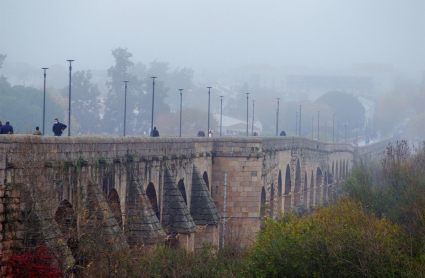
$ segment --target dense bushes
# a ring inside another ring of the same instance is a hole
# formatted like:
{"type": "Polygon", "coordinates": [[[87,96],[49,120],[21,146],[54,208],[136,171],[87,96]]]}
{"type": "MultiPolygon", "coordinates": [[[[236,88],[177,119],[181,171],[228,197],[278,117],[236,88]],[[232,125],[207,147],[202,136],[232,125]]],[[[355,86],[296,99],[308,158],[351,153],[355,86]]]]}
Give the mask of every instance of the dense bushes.
{"type": "Polygon", "coordinates": [[[384,219],[381,220],[363,211],[360,205],[347,199],[343,199],[333,206],[320,209],[310,216],[301,217],[294,215],[287,216],[281,223],[270,220],[266,221],[264,230],[261,231],[252,253],[251,258],[250,275],[257,277],[366,277],[399,276],[403,274],[405,265],[409,264],[407,257],[408,246],[399,232],[399,226],[384,219]]]}

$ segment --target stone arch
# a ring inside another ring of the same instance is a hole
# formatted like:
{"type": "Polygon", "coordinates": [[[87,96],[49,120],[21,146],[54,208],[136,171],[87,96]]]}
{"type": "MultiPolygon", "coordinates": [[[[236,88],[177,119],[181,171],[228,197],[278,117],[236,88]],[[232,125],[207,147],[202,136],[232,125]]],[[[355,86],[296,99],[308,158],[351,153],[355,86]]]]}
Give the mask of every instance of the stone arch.
{"type": "Polygon", "coordinates": [[[269,217],[272,218],[273,218],[274,210],[274,184],[272,181],[271,185],[270,198],[270,208],[269,217]]]}
{"type": "Polygon", "coordinates": [[[314,206],[314,186],[315,188],[314,179],[314,173],[312,169],[311,174],[310,189],[309,200],[309,204],[312,206],[314,206]]]}
{"type": "Polygon", "coordinates": [[[294,203],[295,207],[302,207],[302,203],[301,196],[302,195],[301,190],[302,182],[301,175],[301,171],[300,162],[298,158],[297,161],[295,173],[295,177],[294,194],[294,203]]]}
{"type": "Polygon", "coordinates": [[[291,209],[291,195],[289,195],[291,191],[291,174],[289,164],[288,164],[286,168],[285,181],[285,190],[284,195],[285,193],[284,200],[284,212],[286,211],[290,211],[291,209]]]}
{"type": "Polygon", "coordinates": [[[285,190],[284,194],[289,194],[291,191],[291,176],[289,164],[288,164],[286,168],[285,181],[285,190]]]}
{"type": "Polygon", "coordinates": [[[178,188],[187,206],[187,195],[185,185],[183,179],[180,179],[178,183],[178,188]]]}
{"type": "Polygon", "coordinates": [[[316,174],[316,187],[320,187],[321,186],[323,181],[322,178],[323,178],[321,169],[319,168],[321,167],[317,167],[316,174]]]}
{"type": "Polygon", "coordinates": [[[299,159],[297,159],[297,162],[295,176],[295,185],[294,192],[299,192],[301,189],[301,172],[299,159]]]}
{"type": "Polygon", "coordinates": [[[282,195],[282,183],[281,170],[279,170],[278,179],[278,197],[281,197],[282,195]]]}
{"type": "Polygon", "coordinates": [[[278,204],[278,211],[279,213],[282,212],[282,177],[281,170],[279,170],[278,179],[278,196],[277,200],[278,204]]]}
{"type": "Polygon", "coordinates": [[[265,208],[266,198],[266,194],[264,186],[262,186],[261,194],[260,211],[260,216],[263,217],[265,216],[266,206],[265,208]]]}
{"type": "Polygon", "coordinates": [[[71,250],[73,254],[78,247],[77,234],[76,235],[77,227],[77,216],[73,208],[73,207],[69,201],[65,199],[60,203],[58,208],[55,213],[54,218],[58,225],[61,231],[68,246],[71,250]]]}
{"type": "Polygon", "coordinates": [[[327,196],[328,180],[328,173],[326,170],[324,174],[324,179],[323,194],[323,201],[326,201],[327,200],[327,196]]]}
{"type": "Polygon", "coordinates": [[[350,170],[348,165],[349,163],[348,159],[346,159],[346,167],[347,177],[350,173],[350,170]]]}
{"type": "Polygon", "coordinates": [[[110,189],[108,194],[107,197],[107,203],[108,203],[111,210],[120,227],[122,227],[122,216],[120,200],[118,193],[115,188],[111,188],[113,189],[110,189]]]}
{"type": "Polygon", "coordinates": [[[159,220],[160,216],[160,213],[157,200],[157,196],[154,184],[151,182],[150,182],[146,190],[146,194],[151,204],[153,210],[158,218],[159,220]]]}
{"type": "Polygon", "coordinates": [[[320,204],[320,203],[322,196],[321,196],[323,180],[322,169],[321,171],[320,167],[317,167],[316,174],[316,195],[315,197],[316,205],[320,204]]]}
{"type": "Polygon", "coordinates": [[[337,182],[339,178],[338,171],[338,161],[336,161],[335,166],[335,181],[337,182]]]}
{"type": "Polygon", "coordinates": [[[303,200],[304,208],[307,209],[308,207],[308,182],[307,173],[305,170],[304,181],[303,196],[303,200]]]}
{"type": "Polygon", "coordinates": [[[328,176],[327,171],[325,171],[324,176],[324,185],[327,186],[328,184],[328,176]]]}

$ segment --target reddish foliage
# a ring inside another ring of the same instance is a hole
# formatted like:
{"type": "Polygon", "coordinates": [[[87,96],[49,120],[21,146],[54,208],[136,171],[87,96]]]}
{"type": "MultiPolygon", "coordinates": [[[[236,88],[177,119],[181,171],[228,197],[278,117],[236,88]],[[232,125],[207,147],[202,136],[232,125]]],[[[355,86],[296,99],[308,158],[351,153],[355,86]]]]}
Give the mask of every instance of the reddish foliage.
{"type": "Polygon", "coordinates": [[[21,254],[15,254],[9,257],[4,254],[5,253],[0,253],[0,259],[7,259],[1,263],[5,266],[5,272],[3,273],[4,277],[18,278],[22,277],[37,278],[59,278],[63,277],[63,271],[61,270],[60,263],[53,255],[48,252],[47,248],[43,246],[38,246],[34,252],[29,252],[21,254]]]}

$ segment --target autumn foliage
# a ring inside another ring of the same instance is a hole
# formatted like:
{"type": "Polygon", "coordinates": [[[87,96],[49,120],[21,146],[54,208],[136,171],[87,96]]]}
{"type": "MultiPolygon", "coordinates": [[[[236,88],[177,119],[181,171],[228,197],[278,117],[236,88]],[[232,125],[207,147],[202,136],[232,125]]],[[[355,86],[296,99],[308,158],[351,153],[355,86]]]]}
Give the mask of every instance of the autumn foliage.
{"type": "Polygon", "coordinates": [[[45,246],[39,246],[33,251],[28,252],[20,254],[14,254],[10,256],[0,253],[1,260],[5,260],[2,263],[4,272],[0,272],[4,277],[19,278],[23,277],[28,278],[58,278],[63,277],[63,273],[60,266],[60,262],[52,255],[49,252],[45,246]]]}

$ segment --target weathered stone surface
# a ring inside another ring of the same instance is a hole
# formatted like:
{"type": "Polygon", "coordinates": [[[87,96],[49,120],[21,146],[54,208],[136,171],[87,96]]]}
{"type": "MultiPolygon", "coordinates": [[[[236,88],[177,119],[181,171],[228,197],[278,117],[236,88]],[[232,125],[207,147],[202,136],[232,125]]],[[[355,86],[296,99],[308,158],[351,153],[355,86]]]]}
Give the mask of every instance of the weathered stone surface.
{"type": "Polygon", "coordinates": [[[164,188],[164,194],[169,198],[164,198],[163,205],[163,209],[162,213],[163,215],[162,224],[165,228],[169,228],[173,231],[180,233],[192,233],[196,231],[196,226],[191,215],[188,210],[184,200],[180,192],[177,187],[177,184],[169,169],[165,167],[164,188]]]}

